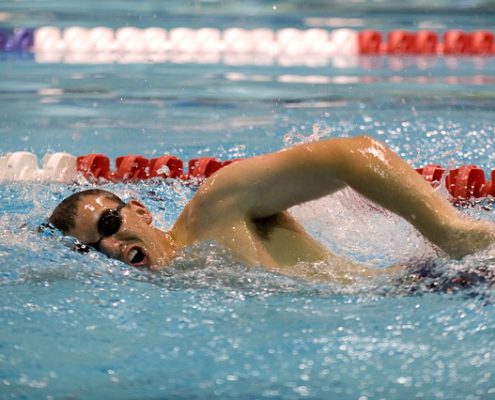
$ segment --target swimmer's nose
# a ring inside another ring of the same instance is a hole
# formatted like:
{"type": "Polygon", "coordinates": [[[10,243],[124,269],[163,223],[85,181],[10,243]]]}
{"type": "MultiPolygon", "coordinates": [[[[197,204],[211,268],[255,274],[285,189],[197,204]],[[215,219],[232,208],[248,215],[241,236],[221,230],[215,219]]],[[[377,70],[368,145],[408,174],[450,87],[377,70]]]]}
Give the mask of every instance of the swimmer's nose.
{"type": "Polygon", "coordinates": [[[121,253],[122,241],[121,241],[113,236],[109,236],[102,239],[100,243],[100,248],[102,252],[110,257],[117,258],[120,254],[121,253]]]}

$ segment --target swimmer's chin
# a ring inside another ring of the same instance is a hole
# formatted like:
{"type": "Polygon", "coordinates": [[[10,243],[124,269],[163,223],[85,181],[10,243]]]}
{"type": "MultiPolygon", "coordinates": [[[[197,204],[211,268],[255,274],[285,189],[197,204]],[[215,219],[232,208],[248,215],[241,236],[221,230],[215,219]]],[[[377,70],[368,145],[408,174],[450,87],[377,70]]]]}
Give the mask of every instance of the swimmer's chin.
{"type": "Polygon", "coordinates": [[[149,266],[146,267],[151,271],[156,272],[161,271],[165,269],[171,264],[172,260],[168,258],[164,257],[160,258],[154,262],[150,262],[149,266]]]}
{"type": "Polygon", "coordinates": [[[150,271],[157,272],[162,270],[167,266],[164,264],[154,264],[148,267],[148,268],[150,271]]]}

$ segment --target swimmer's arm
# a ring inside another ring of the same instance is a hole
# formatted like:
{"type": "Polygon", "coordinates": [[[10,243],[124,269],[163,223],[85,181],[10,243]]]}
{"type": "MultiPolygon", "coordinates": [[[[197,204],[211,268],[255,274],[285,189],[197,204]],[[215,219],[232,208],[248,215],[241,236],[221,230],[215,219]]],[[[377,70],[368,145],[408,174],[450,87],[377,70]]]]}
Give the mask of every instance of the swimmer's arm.
{"type": "Polygon", "coordinates": [[[409,220],[416,218],[429,218],[430,210],[423,210],[424,199],[433,199],[435,203],[433,208],[454,215],[455,211],[446,200],[437,195],[419,174],[383,144],[368,137],[361,137],[333,139],[294,146],[286,150],[243,160],[222,169],[205,183],[203,193],[219,200],[232,199],[231,206],[256,218],[269,216],[301,203],[328,195],[348,185],[373,201],[409,220]]]}
{"type": "Polygon", "coordinates": [[[261,218],[271,216],[292,206],[330,194],[344,187],[345,183],[339,176],[339,166],[342,162],[342,152],[340,148],[346,139],[330,140],[300,145],[278,152],[245,159],[223,168],[205,182],[198,193],[204,197],[224,202],[228,199],[228,208],[255,218],[261,218]]]}
{"type": "Polygon", "coordinates": [[[202,198],[210,211],[221,206],[221,212],[228,214],[234,213],[253,218],[263,218],[284,210],[301,203],[328,195],[344,187],[349,186],[372,201],[401,216],[411,223],[428,239],[452,255],[457,256],[470,251],[469,246],[458,252],[458,243],[454,245],[452,241],[461,230],[466,230],[466,222],[450,203],[436,192],[418,173],[384,144],[365,136],[333,139],[294,146],[289,149],[240,161],[220,170],[207,181],[198,192],[198,198],[202,198]]]}

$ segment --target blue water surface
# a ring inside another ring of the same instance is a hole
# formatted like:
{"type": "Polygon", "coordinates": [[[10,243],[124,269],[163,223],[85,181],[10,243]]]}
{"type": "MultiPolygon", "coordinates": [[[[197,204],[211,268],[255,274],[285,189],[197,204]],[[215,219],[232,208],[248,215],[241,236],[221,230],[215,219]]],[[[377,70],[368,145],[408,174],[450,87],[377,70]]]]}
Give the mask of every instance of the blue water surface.
{"type": "MultiPolygon", "coordinates": [[[[81,255],[69,250],[61,237],[47,238],[35,230],[61,198],[88,184],[0,183],[0,399],[489,399],[495,397],[495,299],[492,285],[482,282],[461,290],[434,290],[458,275],[481,268],[495,269],[493,248],[456,262],[439,255],[410,225],[374,207],[349,190],[291,210],[311,232],[334,251],[377,268],[415,258],[435,257],[437,277],[432,281],[399,281],[389,279],[346,286],[290,278],[242,265],[213,243],[197,244],[161,273],[137,270],[96,253],[81,255]]],[[[495,112],[494,58],[331,58],[315,64],[253,63],[249,65],[168,61],[160,63],[38,63],[35,54],[0,53],[0,152],[33,151],[40,159],[46,152],[65,151],[78,155],[100,151],[112,158],[127,154],[157,155],[174,154],[185,160],[204,155],[225,159],[250,156],[277,150],[304,141],[367,134],[388,144],[415,167],[435,162],[449,168],[464,164],[477,164],[489,174],[495,166],[494,144],[495,112]]],[[[393,2],[370,2],[367,7],[335,2],[330,10],[326,2],[171,2],[168,8],[156,2],[80,2],[20,2],[1,4],[7,25],[151,26],[161,19],[171,26],[262,26],[279,27],[350,26],[363,29],[369,20],[379,28],[435,26],[439,29],[480,26],[493,29],[493,9],[484,2],[438,2],[428,7],[421,2],[410,2],[408,15],[393,2]]],[[[179,183],[102,184],[127,199],[138,197],[152,210],[157,226],[168,228],[195,190],[179,183]]],[[[460,211],[485,220],[495,220],[492,205],[486,200],[460,211]]]]}

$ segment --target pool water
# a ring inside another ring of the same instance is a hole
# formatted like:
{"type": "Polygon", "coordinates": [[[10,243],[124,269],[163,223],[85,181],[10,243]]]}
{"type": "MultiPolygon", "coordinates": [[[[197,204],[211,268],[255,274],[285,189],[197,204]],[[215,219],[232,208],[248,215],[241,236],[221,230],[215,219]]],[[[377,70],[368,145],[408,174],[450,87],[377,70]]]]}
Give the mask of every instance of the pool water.
{"type": "MultiPolygon", "coordinates": [[[[60,199],[82,186],[40,183],[1,183],[0,196],[0,398],[11,399],[367,399],[488,399],[495,396],[495,299],[492,286],[480,283],[463,290],[433,291],[430,281],[401,283],[389,279],[345,286],[293,279],[242,265],[213,243],[196,244],[162,273],[141,272],[96,253],[83,255],[72,252],[61,237],[47,238],[34,231],[60,199]]],[[[157,155],[174,154],[185,160],[204,155],[225,159],[258,155],[304,141],[367,134],[388,144],[416,168],[433,162],[449,167],[475,163],[488,172],[495,168],[494,139],[495,117],[495,58],[402,58],[390,57],[329,59],[318,65],[200,63],[190,62],[88,64],[37,63],[34,55],[0,53],[0,152],[33,151],[40,159],[46,152],[65,151],[78,155],[100,151],[112,158],[127,154],[157,155]]],[[[491,9],[476,4],[466,10],[464,2],[438,2],[433,14],[419,2],[411,3],[413,17],[407,18],[390,2],[373,2],[369,8],[339,4],[331,13],[322,2],[275,3],[282,14],[273,14],[272,3],[250,1],[227,6],[217,2],[178,3],[165,10],[153,2],[123,2],[120,10],[112,0],[97,10],[100,24],[115,27],[131,24],[149,26],[159,20],[196,27],[216,23],[218,27],[263,24],[275,28],[295,23],[307,28],[314,17],[328,17],[328,24],[365,26],[367,16],[380,29],[430,24],[442,28],[493,27],[491,9]]],[[[313,234],[334,251],[377,268],[414,259],[436,258],[437,284],[477,268],[495,269],[493,248],[456,262],[442,257],[404,221],[373,206],[349,190],[291,210],[313,234]]],[[[195,190],[181,183],[152,182],[102,185],[127,199],[138,197],[153,211],[157,226],[169,227],[195,190]]],[[[5,25],[91,25],[89,10],[101,2],[90,2],[84,10],[60,0],[52,10],[47,2],[1,5],[12,16],[5,25]]],[[[495,220],[491,202],[486,200],[460,210],[476,218],[495,220]]],[[[328,271],[329,265],[312,265],[303,267],[328,271]]]]}

